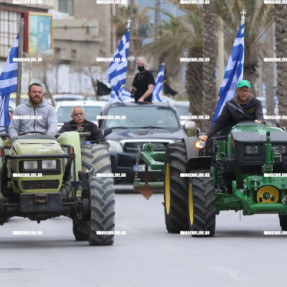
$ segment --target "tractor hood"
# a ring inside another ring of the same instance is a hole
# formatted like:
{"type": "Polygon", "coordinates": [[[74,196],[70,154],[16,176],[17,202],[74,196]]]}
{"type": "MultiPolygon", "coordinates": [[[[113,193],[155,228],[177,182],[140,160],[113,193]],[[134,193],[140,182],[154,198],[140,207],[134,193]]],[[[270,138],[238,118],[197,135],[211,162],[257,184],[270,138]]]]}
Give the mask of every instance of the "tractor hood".
{"type": "Polygon", "coordinates": [[[148,140],[155,139],[161,139],[178,140],[183,138],[186,137],[186,136],[182,129],[175,130],[161,129],[149,128],[151,129],[141,129],[139,128],[137,129],[124,130],[120,129],[113,129],[113,132],[106,137],[107,140],[112,140],[119,141],[124,140],[128,141],[129,140],[134,140],[139,139],[137,140],[150,139],[148,140]]]}
{"type": "Polygon", "coordinates": [[[266,135],[269,130],[270,133],[271,142],[286,142],[287,144],[287,132],[279,128],[275,127],[269,127],[264,125],[252,123],[243,123],[236,125],[232,128],[231,133],[232,136],[235,141],[247,143],[251,143],[266,142],[266,135]]]}
{"type": "Polygon", "coordinates": [[[19,155],[48,155],[62,154],[65,152],[63,152],[61,147],[58,142],[54,139],[18,139],[13,142],[12,147],[12,154],[19,155]]]}

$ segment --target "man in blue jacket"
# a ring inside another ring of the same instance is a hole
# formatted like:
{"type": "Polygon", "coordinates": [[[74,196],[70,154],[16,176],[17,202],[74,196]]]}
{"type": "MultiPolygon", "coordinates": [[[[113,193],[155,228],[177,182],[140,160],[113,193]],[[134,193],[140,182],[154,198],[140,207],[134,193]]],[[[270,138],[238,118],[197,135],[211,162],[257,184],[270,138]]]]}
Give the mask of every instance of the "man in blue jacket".
{"type": "Polygon", "coordinates": [[[9,134],[10,138],[14,139],[18,137],[19,135],[31,132],[34,133],[44,133],[48,135],[54,136],[57,132],[57,117],[55,108],[48,104],[46,100],[43,100],[43,91],[42,86],[38,83],[34,83],[29,86],[28,96],[30,100],[16,107],[13,112],[13,116],[9,128],[9,134]]]}

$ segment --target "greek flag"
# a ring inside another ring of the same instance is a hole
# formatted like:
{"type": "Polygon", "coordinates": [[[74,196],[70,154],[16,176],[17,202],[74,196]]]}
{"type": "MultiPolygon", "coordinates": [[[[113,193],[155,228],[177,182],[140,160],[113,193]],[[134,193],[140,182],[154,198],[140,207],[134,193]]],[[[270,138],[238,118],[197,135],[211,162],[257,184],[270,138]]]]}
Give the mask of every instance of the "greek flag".
{"type": "Polygon", "coordinates": [[[121,101],[126,102],[134,102],[134,100],[135,99],[131,98],[131,94],[130,91],[124,88],[122,88],[120,92],[120,97],[121,101]]]}
{"type": "Polygon", "coordinates": [[[106,73],[107,81],[112,84],[111,85],[111,90],[112,88],[111,95],[109,101],[114,101],[121,100],[120,96],[121,98],[120,92],[123,85],[125,85],[126,79],[127,68],[127,64],[129,48],[129,36],[130,32],[129,23],[128,25],[128,29],[126,33],[122,38],[115,53],[113,57],[113,61],[110,64],[106,73]]]}
{"type": "Polygon", "coordinates": [[[126,102],[134,102],[134,99],[131,98],[131,94],[128,90],[123,87],[122,86],[116,94],[115,90],[112,90],[111,94],[109,98],[109,102],[115,102],[119,101],[126,102]]]}
{"type": "Polygon", "coordinates": [[[161,98],[161,94],[160,96],[163,87],[163,83],[164,73],[165,64],[163,63],[157,77],[155,85],[153,91],[152,98],[152,102],[161,102],[165,101],[161,98]]]}
{"type": "Polygon", "coordinates": [[[220,98],[218,102],[216,110],[212,123],[213,124],[220,114],[226,102],[230,100],[236,93],[237,83],[243,79],[244,57],[244,20],[239,29],[235,39],[229,60],[225,71],[224,78],[221,85],[219,93],[220,98]]]}
{"type": "Polygon", "coordinates": [[[18,58],[18,42],[19,34],[14,42],[13,46],[7,59],[0,77],[0,126],[6,126],[8,127],[10,122],[9,115],[9,99],[10,93],[13,93],[17,91],[17,81],[18,67],[18,63],[13,61],[14,58],[18,58]]]}

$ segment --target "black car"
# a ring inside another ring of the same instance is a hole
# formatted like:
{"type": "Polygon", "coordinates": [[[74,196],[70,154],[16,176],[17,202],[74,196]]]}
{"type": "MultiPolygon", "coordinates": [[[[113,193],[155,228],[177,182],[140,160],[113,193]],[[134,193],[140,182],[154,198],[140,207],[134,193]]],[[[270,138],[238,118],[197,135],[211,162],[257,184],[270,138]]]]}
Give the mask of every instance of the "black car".
{"type": "MultiPolygon", "coordinates": [[[[184,131],[180,124],[179,117],[175,109],[169,103],[111,103],[104,106],[101,113],[101,118],[99,124],[101,129],[105,130],[111,127],[112,131],[106,138],[110,146],[110,150],[112,165],[112,173],[125,173],[127,177],[122,177],[114,178],[116,183],[133,183],[136,169],[136,156],[139,146],[142,151],[144,143],[151,142],[154,146],[154,151],[165,151],[168,144],[175,141],[179,141],[186,136],[184,131]]],[[[163,172],[158,171],[149,172],[149,177],[151,181],[163,180],[163,172]]],[[[137,169],[139,178],[143,178],[144,170],[144,165],[141,160],[137,169]]]]}

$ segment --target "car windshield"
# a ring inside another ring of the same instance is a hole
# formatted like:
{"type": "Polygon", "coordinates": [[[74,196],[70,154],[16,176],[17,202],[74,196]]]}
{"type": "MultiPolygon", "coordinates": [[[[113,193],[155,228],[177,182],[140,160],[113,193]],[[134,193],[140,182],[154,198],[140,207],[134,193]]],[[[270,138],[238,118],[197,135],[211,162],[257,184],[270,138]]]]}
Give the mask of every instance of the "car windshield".
{"type": "MultiPolygon", "coordinates": [[[[16,98],[14,97],[12,98],[11,96],[9,100],[9,105],[13,107],[17,106],[16,105],[16,98]]],[[[20,102],[20,104],[22,104],[29,100],[28,97],[21,97],[20,102]]]]}
{"type": "Polygon", "coordinates": [[[108,110],[107,119],[105,123],[105,128],[148,128],[171,129],[179,129],[179,124],[175,113],[170,107],[149,106],[143,105],[145,106],[132,106],[116,107],[112,107],[108,110]]]}
{"type": "MultiPolygon", "coordinates": [[[[84,106],[85,115],[85,119],[89,121],[96,122],[98,121],[97,116],[100,114],[102,106],[84,106]]],[[[67,122],[71,120],[72,106],[60,106],[57,112],[58,122],[58,123],[62,123],[67,122]]]]}
{"type": "Polygon", "coordinates": [[[174,106],[177,110],[180,116],[181,115],[189,115],[190,112],[189,111],[187,106],[174,106]]]}

